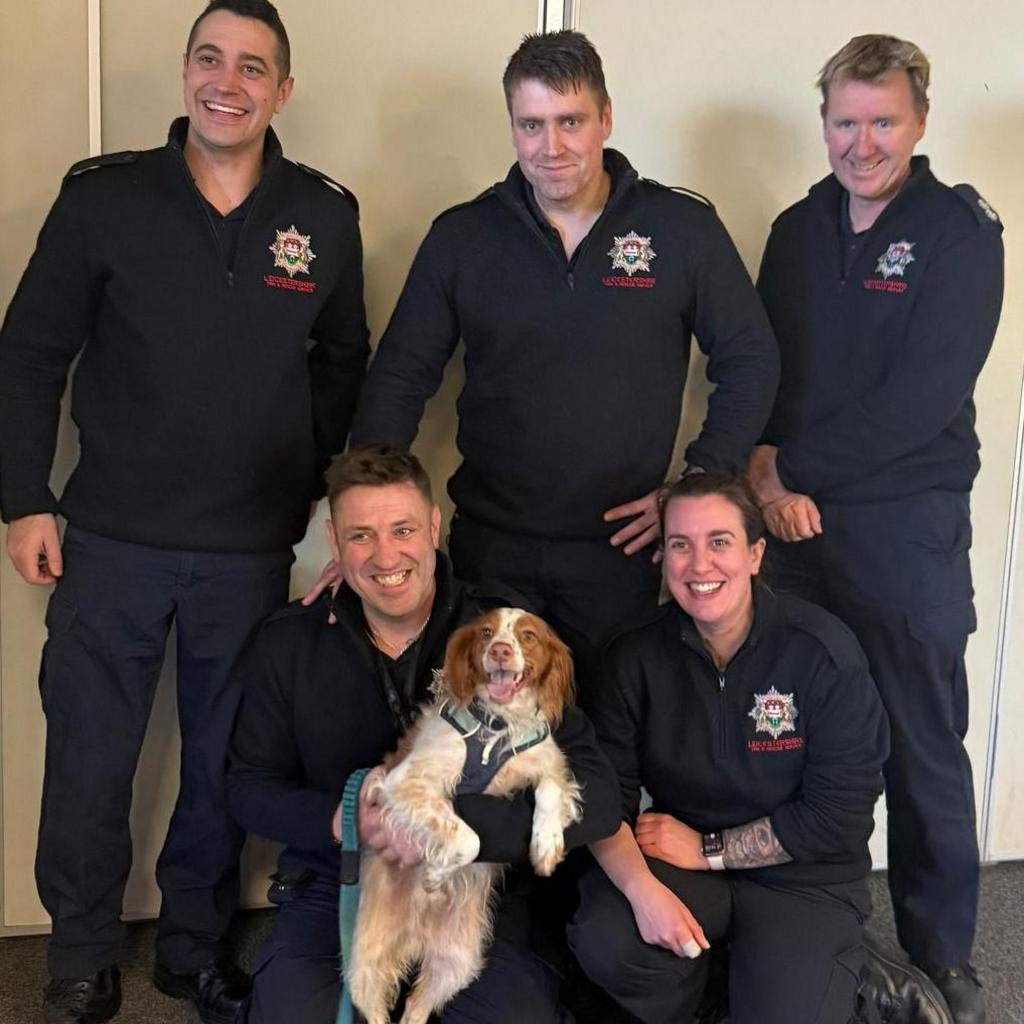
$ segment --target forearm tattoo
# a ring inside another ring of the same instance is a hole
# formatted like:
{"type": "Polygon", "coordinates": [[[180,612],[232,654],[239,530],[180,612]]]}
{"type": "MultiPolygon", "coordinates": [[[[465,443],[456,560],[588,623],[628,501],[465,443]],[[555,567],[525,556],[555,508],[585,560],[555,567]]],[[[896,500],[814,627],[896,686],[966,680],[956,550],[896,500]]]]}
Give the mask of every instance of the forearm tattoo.
{"type": "Polygon", "coordinates": [[[728,869],[743,869],[763,867],[789,862],[793,859],[784,849],[775,834],[769,818],[765,817],[744,825],[726,829],[723,833],[724,845],[723,864],[728,869]]]}

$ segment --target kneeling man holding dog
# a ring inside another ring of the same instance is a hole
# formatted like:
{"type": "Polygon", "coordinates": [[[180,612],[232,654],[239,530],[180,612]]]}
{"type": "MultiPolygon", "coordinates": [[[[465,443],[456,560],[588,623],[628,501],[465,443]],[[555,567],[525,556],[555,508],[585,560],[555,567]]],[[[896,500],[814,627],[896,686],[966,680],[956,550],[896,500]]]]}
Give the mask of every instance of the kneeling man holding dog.
{"type": "MultiPolygon", "coordinates": [[[[279,907],[271,933],[253,962],[254,988],[246,1020],[251,1024],[333,1024],[339,1000],[339,802],[347,778],[358,769],[377,765],[411,724],[443,659],[449,634],[484,610],[518,602],[514,595],[469,588],[453,578],[447,558],[436,550],[442,522],[425,472],[413,455],[382,446],[346,452],[328,472],[329,540],[344,579],[336,595],[325,594],[309,607],[292,604],[265,623],[243,668],[244,697],[232,744],[228,789],[233,814],[248,830],[286,844],[269,896],[279,907]]],[[[537,927],[545,916],[537,898],[539,885],[527,863],[533,814],[529,795],[506,799],[473,794],[455,797],[455,811],[480,836],[480,861],[512,864],[496,915],[495,935],[482,974],[448,1004],[441,1015],[445,1024],[500,1024],[504,1021],[558,1022],[571,1019],[559,1005],[559,972],[543,957],[537,927]]],[[[583,791],[583,820],[565,830],[569,850],[613,833],[620,822],[615,778],[583,713],[570,707],[554,735],[583,791]]],[[[360,841],[412,865],[421,858],[415,846],[391,834],[365,795],[360,805],[360,841]]]]}

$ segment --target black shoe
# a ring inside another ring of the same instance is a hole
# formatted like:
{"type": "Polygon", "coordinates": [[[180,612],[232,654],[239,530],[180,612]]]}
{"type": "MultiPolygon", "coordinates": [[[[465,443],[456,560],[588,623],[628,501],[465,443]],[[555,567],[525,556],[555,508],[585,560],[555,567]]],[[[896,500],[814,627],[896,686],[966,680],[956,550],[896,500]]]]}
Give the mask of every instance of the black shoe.
{"type": "Polygon", "coordinates": [[[969,963],[962,966],[947,968],[928,968],[927,973],[945,998],[954,1021],[958,1024],[985,1024],[986,1018],[985,1000],[981,984],[973,967],[969,963]]]}
{"type": "Polygon", "coordinates": [[[894,959],[867,938],[864,943],[866,957],[862,975],[862,982],[858,998],[860,1018],[867,1021],[878,1019],[883,1024],[956,1024],[948,1009],[941,993],[924,972],[908,963],[894,959]]]}
{"type": "Polygon", "coordinates": [[[113,965],[89,977],[66,979],[51,979],[45,988],[42,1018],[43,1024],[101,1024],[112,1019],[121,1007],[121,993],[120,972],[118,966],[113,965]]]}
{"type": "Polygon", "coordinates": [[[153,981],[157,990],[168,996],[191,1001],[198,1011],[202,1024],[233,1024],[239,1009],[251,990],[251,978],[229,960],[216,960],[208,963],[194,971],[181,973],[174,972],[157,961],[154,966],[153,981]]]}

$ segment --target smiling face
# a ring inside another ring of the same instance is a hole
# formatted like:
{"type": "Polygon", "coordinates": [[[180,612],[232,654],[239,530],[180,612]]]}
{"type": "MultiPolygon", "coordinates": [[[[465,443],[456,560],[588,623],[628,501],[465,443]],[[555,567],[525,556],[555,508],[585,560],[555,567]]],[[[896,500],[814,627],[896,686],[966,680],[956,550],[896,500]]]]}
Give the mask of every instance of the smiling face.
{"type": "MultiPolygon", "coordinates": [[[[850,193],[851,215],[859,209],[873,221],[895,195],[909,175],[911,159],[915,146],[924,135],[927,111],[915,106],[910,80],[905,70],[895,70],[872,82],[843,79],[829,85],[827,102],[822,107],[823,127],[829,162],[839,182],[850,193]]],[[[858,225],[855,221],[858,231],[871,224],[858,225]]]]}
{"type": "Polygon", "coordinates": [[[413,483],[403,482],[376,486],[361,485],[350,487],[336,497],[328,528],[328,540],[335,560],[340,564],[345,582],[361,599],[366,620],[375,628],[412,633],[426,620],[433,600],[435,584],[436,548],[440,538],[440,510],[429,502],[413,483]]]}
{"type": "Polygon", "coordinates": [[[188,143],[211,156],[252,154],[261,158],[265,132],[274,114],[281,110],[291,93],[293,82],[291,77],[281,79],[277,63],[278,45],[273,31],[263,22],[220,10],[202,19],[196,27],[190,51],[185,55],[183,73],[185,106],[189,121],[188,143]]]}
{"type": "Polygon", "coordinates": [[[666,585],[679,605],[693,619],[703,636],[745,636],[753,619],[752,577],[759,572],[765,546],[764,538],[749,544],[739,508],[720,493],[702,496],[673,498],[665,509],[663,570],[666,585]]]}
{"type": "Polygon", "coordinates": [[[571,654],[566,646],[542,619],[521,609],[497,608],[454,631],[447,645],[443,675],[449,693],[459,705],[466,706],[475,698],[507,714],[530,715],[539,712],[553,727],[561,720],[564,710],[573,700],[573,672],[571,654]]]}
{"type": "Polygon", "coordinates": [[[588,87],[559,93],[538,80],[528,79],[517,86],[510,99],[513,142],[521,170],[532,186],[539,205],[544,207],[588,208],[603,192],[603,149],[612,125],[610,100],[601,109],[593,90],[588,87]]]}

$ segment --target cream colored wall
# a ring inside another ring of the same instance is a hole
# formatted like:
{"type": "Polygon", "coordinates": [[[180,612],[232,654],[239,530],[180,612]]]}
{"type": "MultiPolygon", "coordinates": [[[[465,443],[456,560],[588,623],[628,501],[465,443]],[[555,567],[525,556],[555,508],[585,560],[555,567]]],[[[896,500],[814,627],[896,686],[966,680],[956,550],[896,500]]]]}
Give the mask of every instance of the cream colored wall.
{"type": "MultiPolygon", "coordinates": [[[[512,159],[500,85],[501,69],[523,34],[536,28],[536,0],[505,0],[500,4],[445,0],[426,5],[414,0],[394,0],[378,5],[335,0],[277,0],[292,41],[296,86],[292,101],[275,124],[288,154],[328,173],[352,189],[361,202],[369,317],[374,339],[381,335],[414,253],[432,218],[445,207],[469,198],[503,175],[512,159]]],[[[14,83],[24,91],[21,119],[3,122],[13,136],[2,157],[4,210],[13,216],[0,264],[7,296],[13,290],[66,165],[87,154],[85,0],[39,0],[0,36],[7,67],[27,69],[14,83]],[[16,187],[17,157],[30,167],[30,180],[16,187]],[[45,54],[46,77],[34,73],[45,54]],[[50,86],[37,96],[40,77],[50,86]],[[40,138],[61,140],[40,148],[40,138]]],[[[35,682],[42,637],[43,592],[30,592],[4,563],[2,621],[8,626],[3,654],[6,815],[5,926],[43,926],[47,920],[35,896],[32,869],[42,768],[43,725],[35,682]]],[[[180,59],[191,17],[202,5],[168,4],[152,0],[102,0],[102,151],[154,146],[163,143],[170,120],[182,111],[180,59]]],[[[150,916],[159,904],[152,871],[176,792],[177,731],[174,722],[172,641],[137,776],[132,826],[136,857],[125,900],[127,916],[150,916]]],[[[417,446],[439,481],[454,469],[450,419],[460,371],[454,366],[429,412],[417,446]]],[[[321,514],[297,552],[292,593],[303,592],[326,560],[321,514]]],[[[255,842],[248,851],[248,900],[261,900],[273,850],[255,842]]],[[[71,456],[73,433],[66,429],[62,443],[71,456]]]]}
{"type": "MultiPolygon", "coordinates": [[[[5,242],[0,248],[0,309],[6,309],[65,170],[71,163],[88,155],[86,5],[62,0],[36,0],[32,4],[10,5],[4,10],[0,35],[0,64],[6,71],[4,110],[0,123],[0,232],[5,242]]],[[[19,924],[40,920],[32,879],[43,732],[36,681],[39,651],[44,635],[42,620],[48,590],[26,586],[4,556],[0,562],[0,779],[2,786],[2,866],[5,883],[0,889],[3,924],[19,924]]],[[[72,453],[65,444],[58,458],[57,476],[66,474],[72,453]]]]}
{"type": "MultiPolygon", "coordinates": [[[[974,710],[968,740],[980,799],[985,782],[1000,606],[1024,352],[1024,248],[1018,228],[1024,223],[1024,196],[1018,178],[1024,155],[1024,69],[1010,40],[1024,38],[1024,7],[1016,0],[995,1],[973,7],[968,16],[959,0],[914,0],[882,9],[835,0],[789,0],[784,5],[728,0],[713,4],[651,0],[625,8],[612,0],[585,0],[579,26],[593,40],[604,60],[616,123],[610,143],[622,149],[643,174],[666,183],[686,185],[711,197],[754,275],[772,219],[828,171],[813,83],[824,60],[856,33],[884,31],[916,41],[934,65],[928,133],[918,150],[931,156],[936,174],[947,183],[972,182],[1000,213],[1006,225],[1007,295],[998,338],[977,390],[978,428],[983,447],[983,467],[975,488],[973,565],[979,625],[967,652],[974,710]]],[[[999,819],[993,851],[1024,855],[1024,828],[1014,818],[1017,779],[1024,779],[1022,743],[1011,741],[998,760],[999,819]]],[[[1024,658],[1015,658],[1003,683],[1004,712],[1024,709],[1024,658]]],[[[1018,570],[1017,654],[1024,655],[1024,570],[1018,570]]],[[[1023,717],[1004,714],[1004,739],[1024,737],[1023,717]]],[[[692,402],[683,434],[699,428],[701,408],[692,402]]],[[[877,830],[874,851],[879,863],[884,859],[884,834],[877,830]]]]}
{"type": "MultiPolygon", "coordinates": [[[[725,0],[711,8],[675,0],[646,0],[628,7],[605,0],[586,0],[581,23],[604,55],[617,121],[613,139],[645,174],[710,194],[753,270],[772,217],[826,171],[810,84],[822,59],[854,33],[882,28],[917,39],[935,62],[934,110],[925,147],[942,178],[974,182],[1007,221],[1009,296],[996,348],[978,391],[985,462],[975,495],[975,566],[981,627],[970,648],[975,713],[970,742],[981,783],[995,652],[995,628],[1005,546],[1024,334],[1024,301],[1012,286],[1024,272],[1024,254],[1014,229],[1024,221],[1024,200],[1010,175],[1020,166],[1024,139],[1024,74],[1006,40],[1024,38],[1024,14],[1016,0],[993,0],[966,20],[955,0],[911,1],[868,23],[837,0],[766,5],[752,0],[725,0]]],[[[287,152],[348,184],[361,200],[370,326],[379,338],[410,261],[433,215],[503,176],[512,156],[498,79],[506,57],[536,22],[536,0],[357,3],[352,0],[278,0],[293,40],[296,88],[292,102],[276,123],[287,152]]],[[[87,153],[85,0],[36,0],[20,14],[4,14],[0,49],[8,74],[8,103],[0,128],[0,198],[5,244],[0,255],[0,302],[10,296],[66,165],[87,153]]],[[[4,560],[0,573],[0,710],[3,787],[4,925],[45,924],[31,881],[44,732],[35,687],[45,594],[21,584],[4,560]]],[[[180,55],[193,6],[144,0],[102,0],[103,150],[157,146],[180,109],[180,55]]],[[[176,787],[172,692],[163,682],[137,785],[134,825],[137,856],[126,902],[130,915],[153,913],[156,903],[152,866],[176,787]]],[[[993,854],[1024,855],[1024,831],[1015,822],[1024,704],[1024,566],[1018,565],[1009,670],[1004,683],[993,854]]],[[[439,480],[456,465],[451,440],[459,371],[455,367],[430,409],[417,445],[439,480]]],[[[317,529],[300,548],[292,589],[304,589],[326,557],[317,529]]],[[[703,389],[700,372],[693,374],[686,436],[698,427],[703,389]]],[[[269,851],[254,851],[249,896],[258,898],[269,851]]],[[[57,475],[68,466],[72,436],[65,431],[57,475]]]]}
{"type": "MultiPolygon", "coordinates": [[[[1024,816],[1020,813],[1024,802],[1024,657],[1024,473],[1018,481],[1017,499],[1019,516],[1014,557],[1007,569],[1012,598],[1008,607],[1006,642],[1003,648],[1004,682],[993,731],[995,744],[993,787],[990,796],[991,815],[990,855],[995,859],[1011,859],[1024,857],[1024,816]]],[[[1024,279],[1024,265],[1017,268],[1017,281],[1024,279]]]]}

